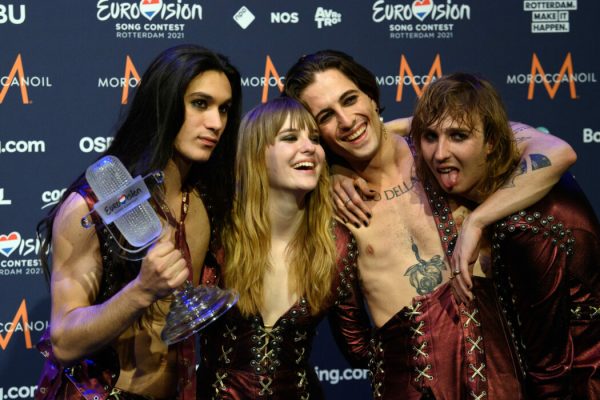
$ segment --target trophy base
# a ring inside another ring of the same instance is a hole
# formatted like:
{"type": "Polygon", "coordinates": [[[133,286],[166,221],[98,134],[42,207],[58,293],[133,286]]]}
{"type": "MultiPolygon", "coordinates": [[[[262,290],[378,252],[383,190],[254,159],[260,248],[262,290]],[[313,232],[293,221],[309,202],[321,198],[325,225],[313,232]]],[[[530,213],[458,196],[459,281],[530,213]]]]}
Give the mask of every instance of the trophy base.
{"type": "Polygon", "coordinates": [[[162,340],[168,345],[176,343],[189,337],[210,324],[233,306],[237,301],[239,296],[236,292],[229,290],[224,290],[217,287],[212,287],[200,286],[195,288],[190,285],[185,285],[181,291],[177,292],[166,320],[166,325],[161,334],[162,340]]]}

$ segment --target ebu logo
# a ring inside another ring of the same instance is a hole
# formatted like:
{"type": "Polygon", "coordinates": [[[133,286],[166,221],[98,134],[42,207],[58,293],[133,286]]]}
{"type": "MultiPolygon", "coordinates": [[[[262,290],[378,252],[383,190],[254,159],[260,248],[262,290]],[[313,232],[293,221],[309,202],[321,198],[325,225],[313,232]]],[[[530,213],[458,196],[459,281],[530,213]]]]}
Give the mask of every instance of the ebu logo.
{"type": "Polygon", "coordinates": [[[10,23],[16,25],[21,24],[25,22],[26,16],[26,5],[22,4],[18,6],[19,8],[17,15],[16,6],[12,4],[0,4],[0,24],[10,23]]]}

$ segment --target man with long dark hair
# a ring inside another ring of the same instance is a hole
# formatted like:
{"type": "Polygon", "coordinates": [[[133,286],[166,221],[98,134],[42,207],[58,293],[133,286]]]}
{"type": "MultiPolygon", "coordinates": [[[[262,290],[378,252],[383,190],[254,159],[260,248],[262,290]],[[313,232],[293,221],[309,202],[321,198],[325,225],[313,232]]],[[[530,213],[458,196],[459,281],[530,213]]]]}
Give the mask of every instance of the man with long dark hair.
{"type": "Polygon", "coordinates": [[[82,174],[68,189],[63,198],[39,228],[44,244],[42,258],[47,267],[50,244],[52,251],[52,269],[47,271],[50,277],[52,307],[49,337],[39,345],[48,358],[36,395],[37,399],[70,398],[172,398],[195,399],[195,376],[194,339],[190,338],[173,346],[167,346],[160,337],[172,299],[171,293],[187,280],[198,286],[199,274],[215,224],[220,224],[230,206],[233,190],[233,161],[241,108],[241,89],[239,73],[224,56],[195,45],[181,45],[166,50],[153,61],[143,76],[130,108],[106,153],[118,157],[134,177],[159,170],[165,174],[162,189],[168,210],[164,224],[171,226],[141,261],[127,261],[116,254],[105,229],[85,230],[80,222],[97,200],[82,174]],[[216,200],[210,208],[207,203],[209,197],[216,200]]]}

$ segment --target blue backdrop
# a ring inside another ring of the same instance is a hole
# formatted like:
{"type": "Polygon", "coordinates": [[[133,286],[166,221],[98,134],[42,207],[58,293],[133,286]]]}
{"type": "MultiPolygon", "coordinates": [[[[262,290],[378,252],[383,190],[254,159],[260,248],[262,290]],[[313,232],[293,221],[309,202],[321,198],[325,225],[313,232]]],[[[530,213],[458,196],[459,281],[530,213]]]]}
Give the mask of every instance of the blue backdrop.
{"type": "MultiPolygon", "coordinates": [[[[114,127],[151,59],[166,47],[192,41],[228,55],[242,73],[245,111],[260,102],[278,95],[287,69],[301,54],[332,47],[349,53],[375,73],[381,86],[386,119],[409,115],[425,84],[437,76],[458,70],[479,73],[493,82],[504,97],[511,119],[542,127],[571,143],[580,159],[572,170],[596,209],[600,211],[600,191],[594,183],[597,174],[595,162],[600,141],[600,85],[600,39],[595,27],[600,11],[600,2],[593,0],[550,1],[546,0],[479,1],[457,0],[305,0],[301,1],[263,0],[151,0],[42,1],[0,0],[0,399],[31,399],[43,359],[33,347],[49,320],[49,294],[36,254],[39,246],[34,233],[35,224],[57,200],[66,186],[109,145],[114,127]]],[[[321,328],[312,360],[330,398],[370,398],[365,371],[349,369],[336,350],[326,327],[321,328]]]]}

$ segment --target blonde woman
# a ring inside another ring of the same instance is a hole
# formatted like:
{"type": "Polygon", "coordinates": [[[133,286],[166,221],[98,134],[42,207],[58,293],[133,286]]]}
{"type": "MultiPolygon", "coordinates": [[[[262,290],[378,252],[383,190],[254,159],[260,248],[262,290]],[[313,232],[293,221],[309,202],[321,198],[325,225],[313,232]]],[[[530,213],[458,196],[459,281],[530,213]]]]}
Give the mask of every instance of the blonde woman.
{"type": "Polygon", "coordinates": [[[203,272],[204,283],[216,284],[237,290],[240,296],[237,306],[201,333],[202,359],[198,374],[198,398],[254,399],[266,396],[271,399],[317,399],[323,397],[315,372],[308,362],[313,339],[317,325],[328,312],[335,337],[350,361],[359,362],[366,358],[369,330],[368,320],[357,287],[356,244],[349,231],[343,225],[334,223],[329,188],[328,172],[323,149],[319,143],[319,131],[311,115],[301,104],[290,98],[278,98],[255,108],[244,117],[239,132],[236,163],[237,186],[231,218],[222,231],[222,244],[216,254],[217,263],[213,266],[207,264],[203,272]]]}

